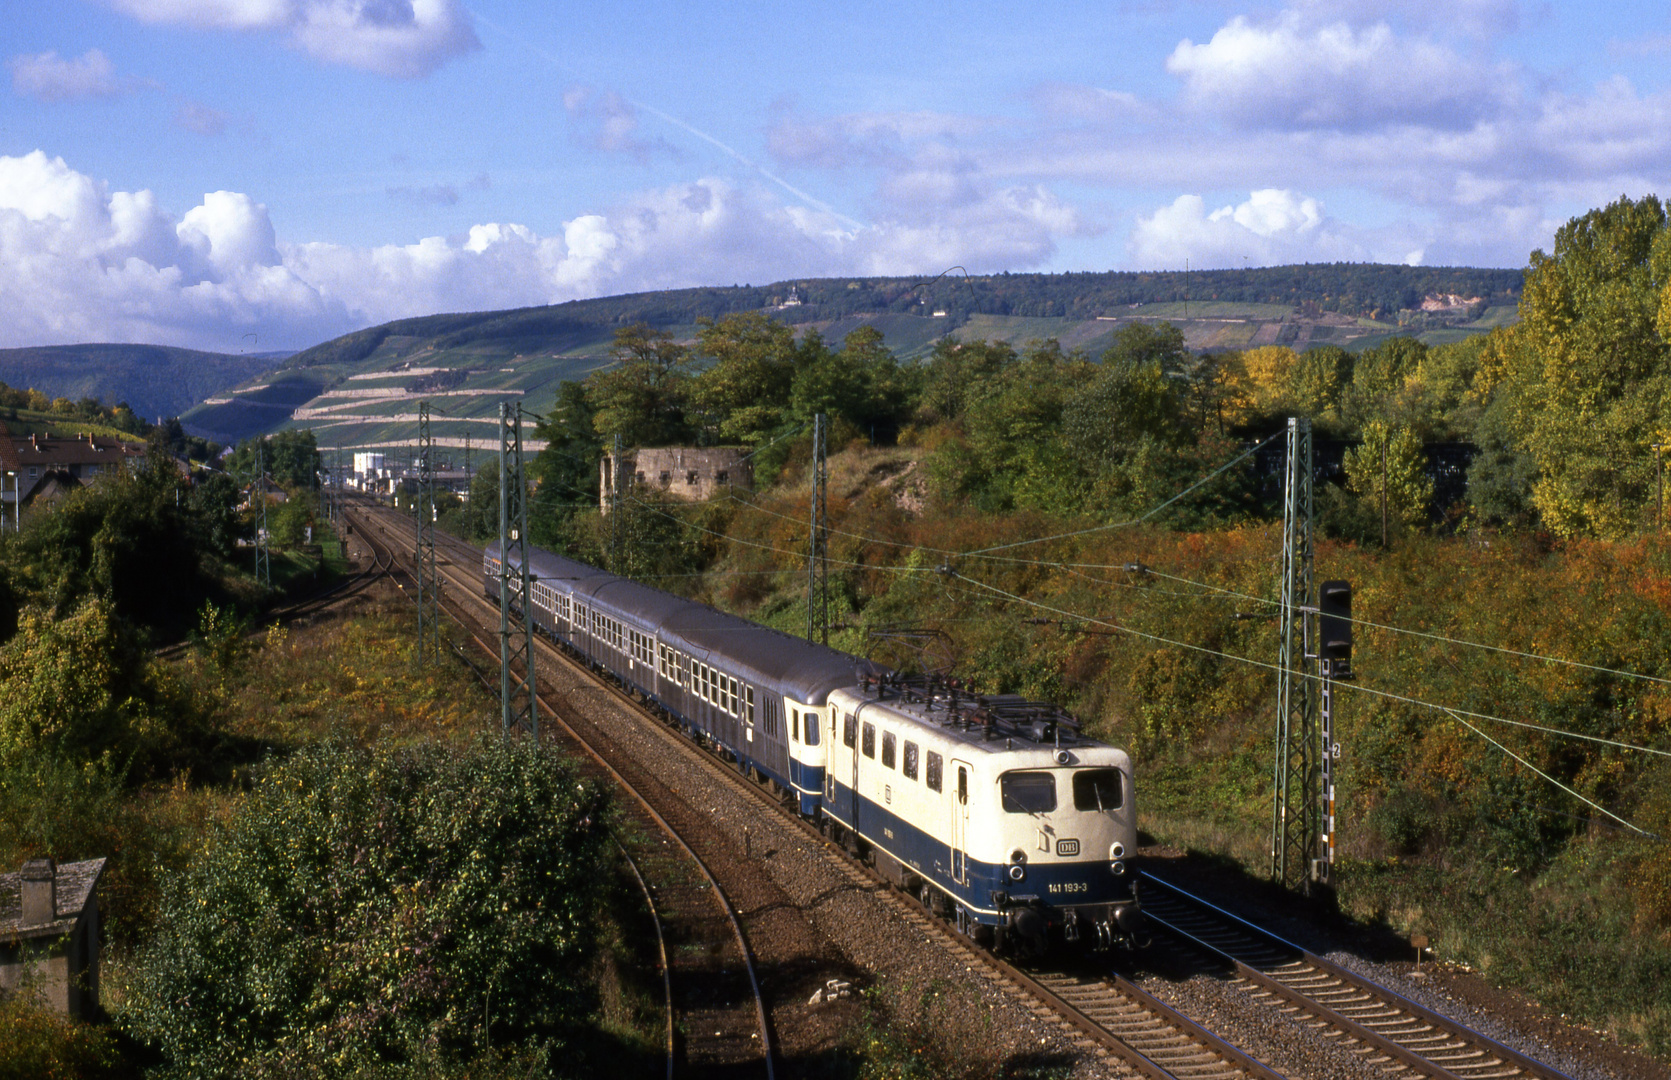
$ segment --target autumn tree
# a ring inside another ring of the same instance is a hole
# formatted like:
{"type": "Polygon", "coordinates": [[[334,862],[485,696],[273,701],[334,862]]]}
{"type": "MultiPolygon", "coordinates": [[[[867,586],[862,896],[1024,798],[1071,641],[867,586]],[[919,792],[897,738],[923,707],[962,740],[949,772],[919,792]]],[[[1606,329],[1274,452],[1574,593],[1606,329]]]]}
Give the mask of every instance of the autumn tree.
{"type": "Polygon", "coordinates": [[[1654,195],[1637,200],[1626,198],[1570,221],[1557,232],[1552,253],[1532,252],[1517,327],[1499,332],[1480,374],[1492,391],[1491,409],[1517,451],[1529,455],[1538,469],[1531,500],[1546,525],[1558,535],[1621,536],[1635,527],[1653,491],[1652,443],[1671,440],[1671,354],[1667,351],[1665,302],[1671,287],[1671,235],[1664,206],[1654,195]]]}

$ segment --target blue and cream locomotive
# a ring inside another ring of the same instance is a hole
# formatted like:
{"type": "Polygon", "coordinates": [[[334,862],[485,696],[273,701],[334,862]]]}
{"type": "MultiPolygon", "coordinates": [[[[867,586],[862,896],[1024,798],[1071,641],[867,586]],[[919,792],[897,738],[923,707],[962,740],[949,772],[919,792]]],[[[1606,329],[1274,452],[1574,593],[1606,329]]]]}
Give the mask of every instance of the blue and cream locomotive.
{"type": "MultiPolygon", "coordinates": [[[[1086,949],[1137,945],[1144,935],[1131,858],[1137,846],[1131,762],[1126,752],[1084,736],[1073,718],[1056,707],[1006,695],[973,695],[952,682],[901,677],[855,658],[549,552],[529,549],[534,627],[666,712],[681,727],[793,796],[799,813],[971,935],[1017,953],[1038,953],[1055,941],[1086,949]]],[[[484,552],[485,592],[497,601],[502,567],[497,543],[484,552]]]]}

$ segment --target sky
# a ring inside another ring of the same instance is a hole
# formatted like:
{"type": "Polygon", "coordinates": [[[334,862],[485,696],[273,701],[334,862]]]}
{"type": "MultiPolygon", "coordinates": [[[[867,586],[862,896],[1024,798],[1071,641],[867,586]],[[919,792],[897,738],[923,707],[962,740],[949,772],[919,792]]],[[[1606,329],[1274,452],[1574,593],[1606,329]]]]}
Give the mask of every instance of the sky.
{"type": "Polygon", "coordinates": [[[298,349],[390,318],[501,308],[668,288],[863,275],[1218,268],[1340,261],[1519,267],[1568,219],[1623,196],[1671,195],[1671,9],[1662,2],[1525,3],[1508,0],[1293,0],[1263,5],[1186,0],[825,4],[472,0],[0,0],[0,347],[103,341],[148,342],[229,352],[298,349]]]}

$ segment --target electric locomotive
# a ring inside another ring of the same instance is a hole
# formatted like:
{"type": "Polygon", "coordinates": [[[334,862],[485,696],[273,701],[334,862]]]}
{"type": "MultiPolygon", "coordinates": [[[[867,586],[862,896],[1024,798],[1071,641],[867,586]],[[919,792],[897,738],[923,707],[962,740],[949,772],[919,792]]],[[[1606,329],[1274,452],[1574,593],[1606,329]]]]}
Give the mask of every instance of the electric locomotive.
{"type": "MultiPolygon", "coordinates": [[[[1131,762],[1126,752],[1085,736],[1076,720],[1056,706],[1007,695],[975,695],[952,681],[904,678],[862,660],[540,549],[530,549],[532,620],[537,629],[661,708],[673,721],[753,774],[794,794],[798,810],[900,887],[955,921],[962,931],[1006,951],[1035,955],[1057,942],[1085,950],[1143,944],[1144,930],[1131,858],[1137,848],[1131,762]]],[[[501,568],[497,543],[483,553],[486,596],[498,600],[501,568]]]]}

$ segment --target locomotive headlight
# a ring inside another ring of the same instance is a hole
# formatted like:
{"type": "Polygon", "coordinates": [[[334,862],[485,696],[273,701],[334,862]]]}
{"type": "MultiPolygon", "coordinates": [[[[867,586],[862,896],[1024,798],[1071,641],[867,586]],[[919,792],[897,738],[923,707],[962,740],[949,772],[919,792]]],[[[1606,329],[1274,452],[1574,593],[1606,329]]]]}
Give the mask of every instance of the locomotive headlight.
{"type": "Polygon", "coordinates": [[[1010,859],[1011,864],[1007,870],[1007,876],[1012,882],[1019,883],[1025,880],[1026,874],[1026,853],[1019,848],[1011,852],[1010,859]]]}
{"type": "Polygon", "coordinates": [[[1125,853],[1125,849],[1123,843],[1116,841],[1111,844],[1109,853],[1111,860],[1119,860],[1123,858],[1125,853]]]}
{"type": "Polygon", "coordinates": [[[1111,863],[1110,868],[1111,872],[1117,877],[1123,877],[1127,872],[1127,868],[1125,862],[1116,860],[1111,863]]]}

